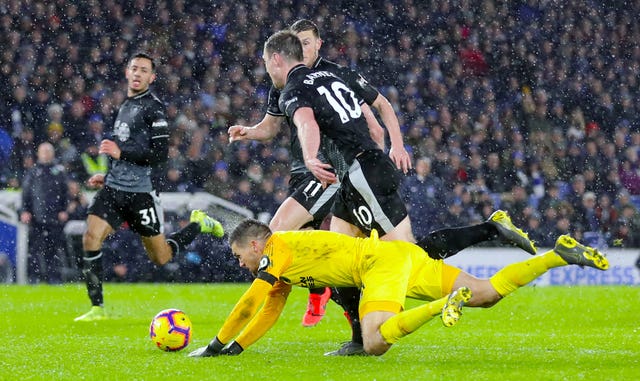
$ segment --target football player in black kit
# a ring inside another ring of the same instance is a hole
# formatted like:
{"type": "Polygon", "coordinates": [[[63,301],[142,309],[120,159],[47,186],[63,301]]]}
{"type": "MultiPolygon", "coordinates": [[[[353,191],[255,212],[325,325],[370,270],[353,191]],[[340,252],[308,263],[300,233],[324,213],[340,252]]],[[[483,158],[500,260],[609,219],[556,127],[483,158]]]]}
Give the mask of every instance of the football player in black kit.
{"type": "MultiPolygon", "coordinates": [[[[374,228],[382,233],[384,240],[401,240],[415,242],[405,207],[398,192],[401,176],[394,163],[371,138],[358,97],[346,83],[330,70],[309,69],[303,65],[302,45],[291,36],[301,37],[290,32],[279,32],[271,37],[265,45],[264,56],[265,64],[275,87],[282,89],[278,104],[290,123],[295,125],[303,154],[304,164],[322,184],[335,184],[338,179],[331,165],[318,158],[321,138],[328,137],[334,141],[350,167],[347,175],[341,177],[341,186],[332,209],[331,230],[355,236],[367,234],[374,228]]],[[[530,253],[535,254],[535,246],[521,230],[512,225],[506,213],[498,210],[487,222],[469,227],[446,229],[432,233],[417,242],[433,257],[440,258],[450,256],[471,245],[501,235],[530,253]]],[[[338,302],[347,310],[352,323],[353,333],[352,342],[347,343],[340,350],[328,353],[334,355],[345,355],[362,353],[361,342],[358,338],[357,309],[353,312],[345,307],[344,300],[358,298],[352,294],[338,302]]]]}
{"type": "Polygon", "coordinates": [[[101,188],[97,193],[89,209],[86,231],[83,236],[83,272],[92,306],[90,311],[78,317],[75,321],[95,321],[107,318],[103,306],[101,246],[106,237],[120,227],[123,222],[127,222],[130,228],[140,235],[148,256],[155,264],[162,265],[168,262],[201,233],[208,233],[220,237],[225,233],[220,223],[199,210],[192,211],[189,225],[167,238],[163,235],[163,216],[159,198],[152,182],[151,170],[167,160],[169,131],[164,104],[150,91],[149,86],[156,78],[155,64],[152,58],[144,53],[136,53],[128,62],[125,72],[128,86],[126,99],[120,107],[114,126],[113,140],[102,140],[98,151],[110,157],[107,175],[97,174],[88,179],[88,185],[101,188]]]}
{"type": "MultiPolygon", "coordinates": [[[[295,22],[290,29],[296,33],[303,44],[305,64],[310,67],[317,67],[336,73],[364,100],[361,106],[367,121],[371,136],[382,149],[385,144],[384,131],[369,108],[369,104],[377,109],[388,130],[391,143],[389,154],[399,169],[406,173],[411,167],[411,160],[404,146],[397,118],[388,100],[356,72],[319,57],[319,51],[322,41],[317,27],[312,21],[302,19],[295,22]]],[[[295,129],[292,129],[290,156],[291,162],[291,178],[288,197],[279,208],[270,222],[271,231],[283,231],[311,227],[317,229],[328,215],[339,185],[335,183],[325,188],[308,170],[304,165],[301,149],[295,135],[295,129]]],[[[235,125],[229,128],[230,141],[250,139],[265,140],[272,138],[279,130],[284,114],[280,109],[278,103],[280,91],[272,86],[269,93],[267,113],[261,122],[252,127],[235,125]]],[[[310,289],[309,302],[301,323],[305,326],[314,326],[322,319],[331,291],[327,288],[310,289]]],[[[337,149],[333,149],[332,143],[325,141],[323,145],[323,152],[340,177],[348,168],[337,149]]]]}

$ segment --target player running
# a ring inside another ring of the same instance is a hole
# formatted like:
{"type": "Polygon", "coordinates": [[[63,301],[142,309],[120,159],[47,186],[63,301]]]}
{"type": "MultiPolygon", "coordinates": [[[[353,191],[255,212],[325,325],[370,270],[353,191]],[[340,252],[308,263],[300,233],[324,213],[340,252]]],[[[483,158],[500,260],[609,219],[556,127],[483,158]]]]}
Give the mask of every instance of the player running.
{"type": "MultiPolygon", "coordinates": [[[[304,51],[304,62],[306,66],[330,71],[341,77],[362,101],[361,107],[366,118],[371,137],[376,141],[380,148],[384,149],[385,143],[384,131],[371,111],[369,104],[377,109],[388,129],[391,143],[389,155],[399,169],[406,173],[411,167],[411,160],[405,149],[397,118],[388,100],[373,87],[357,72],[327,60],[319,56],[319,51],[322,44],[317,26],[311,21],[302,19],[295,22],[290,28],[300,38],[304,51]]],[[[324,188],[304,165],[302,154],[296,134],[296,130],[292,128],[290,153],[291,165],[291,179],[289,189],[289,196],[277,210],[270,223],[270,227],[275,231],[297,230],[303,228],[318,228],[328,214],[339,187],[339,182],[324,188]]],[[[267,140],[275,136],[279,130],[285,115],[278,105],[280,91],[272,86],[269,93],[267,112],[262,121],[253,127],[236,125],[229,128],[230,142],[249,139],[254,140],[267,140]]],[[[305,326],[314,326],[322,319],[331,291],[327,288],[311,288],[309,301],[301,323],[305,326]]],[[[329,140],[324,139],[321,160],[331,163],[339,175],[347,171],[347,165],[329,140]]]]}
{"type": "Polygon", "coordinates": [[[139,234],[149,258],[156,264],[163,265],[174,257],[200,233],[212,234],[222,238],[224,231],[220,223],[199,210],[192,211],[189,224],[166,239],[163,233],[163,215],[160,200],[152,183],[152,168],[165,162],[168,156],[168,127],[164,104],[150,91],[149,86],[156,78],[155,64],[152,58],[144,53],[137,53],[128,62],[125,73],[127,81],[127,98],[120,107],[114,126],[114,140],[102,140],[98,152],[110,156],[109,169],[106,175],[96,174],[87,181],[90,186],[101,187],[89,207],[86,230],[83,236],[83,272],[92,306],[89,312],[77,317],[75,321],[89,322],[107,318],[104,310],[102,282],[103,275],[101,247],[106,237],[120,227],[126,221],[132,230],[139,234]]]}

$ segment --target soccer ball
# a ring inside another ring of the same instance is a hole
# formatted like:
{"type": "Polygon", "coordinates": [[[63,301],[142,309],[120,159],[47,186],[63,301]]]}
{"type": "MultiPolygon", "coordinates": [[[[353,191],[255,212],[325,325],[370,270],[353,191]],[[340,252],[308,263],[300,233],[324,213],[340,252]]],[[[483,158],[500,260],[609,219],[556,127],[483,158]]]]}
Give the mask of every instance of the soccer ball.
{"type": "Polygon", "coordinates": [[[176,309],[167,309],[158,313],[153,319],[150,326],[150,337],[159,349],[166,351],[178,351],[188,346],[191,340],[192,332],[192,324],[189,318],[183,311],[176,309]]]}

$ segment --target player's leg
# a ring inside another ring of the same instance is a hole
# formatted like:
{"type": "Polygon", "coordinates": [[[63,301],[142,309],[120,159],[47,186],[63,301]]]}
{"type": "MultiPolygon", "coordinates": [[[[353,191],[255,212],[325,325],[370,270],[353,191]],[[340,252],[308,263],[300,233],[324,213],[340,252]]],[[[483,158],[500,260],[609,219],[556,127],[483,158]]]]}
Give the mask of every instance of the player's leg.
{"type": "Polygon", "coordinates": [[[107,236],[113,232],[113,229],[107,221],[93,214],[89,214],[87,218],[87,227],[82,238],[83,249],[82,268],[83,275],[85,279],[87,290],[92,306],[90,311],[76,318],[75,321],[92,321],[101,320],[106,318],[103,308],[103,291],[102,287],[103,271],[103,261],[101,249],[103,243],[107,236]]]}
{"type": "MultiPolygon", "coordinates": [[[[271,220],[269,226],[272,231],[281,231],[296,230],[300,229],[307,224],[313,221],[313,215],[300,203],[292,197],[288,197],[280,206],[271,220]]],[[[310,327],[316,325],[324,316],[327,303],[331,294],[330,289],[324,287],[322,288],[315,288],[309,289],[309,297],[306,310],[302,319],[302,325],[310,327]]]]}
{"type": "MultiPolygon", "coordinates": [[[[290,195],[280,206],[271,220],[269,226],[272,231],[283,231],[305,229],[305,228],[318,229],[329,213],[340,184],[332,184],[326,188],[310,173],[295,175],[292,179],[290,185],[290,195]]],[[[302,325],[308,327],[314,326],[320,322],[325,314],[326,306],[331,296],[331,290],[325,287],[309,289],[309,297],[306,310],[302,319],[302,325]]]]}
{"type": "Polygon", "coordinates": [[[362,327],[364,348],[367,354],[380,355],[384,353],[401,338],[415,331],[444,310],[452,317],[451,321],[454,325],[460,315],[461,306],[470,298],[469,288],[463,288],[443,297],[434,298],[430,295],[440,295],[443,288],[450,287],[455,278],[442,276],[442,261],[429,260],[421,249],[409,243],[395,241],[393,242],[380,242],[374,246],[374,251],[363,265],[367,269],[361,276],[363,284],[368,285],[363,290],[360,311],[362,318],[362,327]],[[414,295],[417,284],[431,302],[408,310],[403,310],[405,299],[414,295]],[[421,283],[415,279],[420,276],[421,283]],[[415,264],[421,264],[416,269],[415,264]]]}
{"type": "MultiPolygon", "coordinates": [[[[369,154],[362,154],[351,167],[348,175],[344,178],[332,210],[334,215],[331,222],[331,230],[354,236],[368,235],[372,229],[376,229],[385,240],[393,239],[414,242],[410,224],[404,204],[397,191],[399,182],[398,172],[393,164],[386,155],[373,152],[369,154]]],[[[344,308],[352,329],[352,339],[337,350],[326,353],[325,355],[345,355],[362,354],[364,350],[362,338],[361,324],[356,313],[359,304],[360,290],[353,289],[336,289],[333,299],[344,308]]]]}
{"type": "Polygon", "coordinates": [[[198,210],[193,210],[188,224],[168,237],[161,233],[150,236],[145,236],[141,234],[141,239],[147,253],[152,262],[158,265],[163,265],[170,261],[175,256],[180,254],[200,233],[211,234],[217,237],[223,237],[224,231],[220,223],[207,215],[205,212],[198,210]]]}
{"type": "Polygon", "coordinates": [[[421,247],[428,253],[431,258],[438,259],[444,259],[456,254],[460,251],[476,244],[497,238],[501,238],[504,241],[520,248],[533,255],[537,254],[534,243],[529,239],[527,234],[513,224],[507,213],[501,210],[497,210],[484,222],[479,224],[467,226],[441,229],[431,232],[427,236],[418,239],[417,245],[421,247]]]}
{"type": "Polygon", "coordinates": [[[313,215],[302,205],[292,197],[288,197],[280,206],[270,221],[269,226],[272,231],[282,231],[297,230],[313,220],[313,215]]]}
{"type": "MultiPolygon", "coordinates": [[[[364,354],[361,324],[359,316],[360,290],[354,287],[332,288],[331,299],[343,308],[344,314],[350,325],[352,333],[351,340],[343,344],[339,349],[325,353],[328,356],[344,356],[364,354]]],[[[360,237],[365,236],[359,228],[343,219],[333,215],[330,224],[330,230],[355,237],[360,237]]]]}
{"type": "Polygon", "coordinates": [[[469,288],[463,287],[446,296],[417,307],[397,313],[378,311],[367,313],[362,319],[362,326],[364,349],[367,354],[374,355],[382,355],[394,344],[403,337],[414,332],[436,316],[442,315],[443,323],[447,326],[452,326],[457,322],[461,314],[461,308],[471,299],[471,292],[469,288]]]}
{"type": "Polygon", "coordinates": [[[126,214],[126,218],[131,226],[132,230],[140,234],[145,249],[149,257],[155,264],[164,265],[177,255],[201,233],[211,234],[218,237],[223,237],[224,231],[221,224],[201,210],[195,210],[191,212],[189,224],[167,237],[163,233],[163,225],[164,221],[163,210],[160,200],[155,191],[148,193],[134,193],[130,198],[126,214]]]}
{"type": "Polygon", "coordinates": [[[479,279],[461,271],[453,284],[453,289],[465,286],[470,288],[473,294],[468,306],[491,307],[507,295],[537,278],[552,268],[566,266],[572,264],[591,267],[601,270],[606,270],[609,266],[607,259],[595,249],[581,244],[566,234],[557,239],[554,249],[540,255],[521,262],[517,262],[506,266],[488,279],[479,279]]]}

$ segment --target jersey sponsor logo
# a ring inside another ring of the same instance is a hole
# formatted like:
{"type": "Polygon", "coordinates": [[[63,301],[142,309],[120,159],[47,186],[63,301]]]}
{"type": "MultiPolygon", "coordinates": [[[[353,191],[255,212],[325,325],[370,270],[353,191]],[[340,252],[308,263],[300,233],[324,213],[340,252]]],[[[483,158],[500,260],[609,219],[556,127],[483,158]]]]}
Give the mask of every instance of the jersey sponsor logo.
{"type": "Polygon", "coordinates": [[[166,120],[162,119],[163,120],[157,120],[152,123],[152,128],[155,128],[168,127],[168,124],[166,120]]]}
{"type": "Polygon", "coordinates": [[[260,260],[258,270],[258,272],[262,271],[266,271],[266,269],[271,265],[270,260],[268,256],[263,256],[260,260]]]}
{"type": "Polygon", "coordinates": [[[300,279],[300,283],[302,287],[311,288],[315,288],[315,281],[313,277],[311,276],[301,276],[300,279]]]}
{"type": "Polygon", "coordinates": [[[120,120],[117,120],[115,124],[114,131],[114,135],[117,136],[120,141],[124,142],[128,140],[130,136],[130,129],[129,125],[125,122],[121,122],[120,120]]]}

